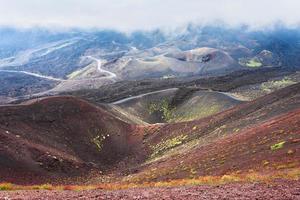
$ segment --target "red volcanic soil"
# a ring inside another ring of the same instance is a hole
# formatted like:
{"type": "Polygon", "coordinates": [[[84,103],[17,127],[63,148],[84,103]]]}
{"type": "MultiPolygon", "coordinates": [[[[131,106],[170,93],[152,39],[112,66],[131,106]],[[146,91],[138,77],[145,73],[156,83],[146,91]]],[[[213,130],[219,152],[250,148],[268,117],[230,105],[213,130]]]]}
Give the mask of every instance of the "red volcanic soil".
{"type": "Polygon", "coordinates": [[[209,175],[223,175],[237,172],[260,171],[269,171],[300,167],[300,84],[297,84],[266,96],[251,102],[245,103],[223,112],[207,118],[190,122],[163,125],[149,129],[145,141],[147,141],[149,154],[153,154],[157,149],[162,150],[150,160],[143,165],[132,169],[135,173],[131,179],[138,182],[147,181],[163,181],[171,179],[194,177],[209,175]],[[283,144],[281,148],[273,150],[271,147],[282,142],[283,144]],[[160,147],[169,145],[173,147],[169,149],[160,147]],[[178,142],[179,138],[183,138],[178,142]]]}
{"type": "Polygon", "coordinates": [[[225,136],[221,137],[216,140],[206,139],[208,140],[197,140],[187,143],[176,149],[172,149],[169,153],[165,153],[163,157],[144,165],[139,169],[139,173],[135,174],[134,181],[148,181],[150,180],[163,181],[172,179],[203,176],[208,175],[221,175],[234,173],[239,171],[239,173],[251,171],[265,171],[271,173],[273,171],[290,168],[300,167],[300,109],[289,113],[272,119],[267,122],[263,123],[258,126],[225,136]],[[272,149],[272,146],[283,142],[283,146],[278,149],[272,149]]]}
{"type": "Polygon", "coordinates": [[[128,159],[128,163],[133,155],[135,159],[144,153],[140,148],[142,143],[139,135],[133,135],[135,127],[123,122],[110,114],[101,108],[92,105],[84,101],[71,97],[50,97],[14,106],[0,106],[0,180],[3,181],[24,184],[40,183],[50,181],[53,183],[61,181],[64,177],[78,177],[83,175],[87,175],[90,170],[105,171],[121,160],[128,159]]]}
{"type": "Polygon", "coordinates": [[[94,190],[86,191],[25,191],[9,192],[0,192],[0,199],[21,199],[25,200],[52,199],[62,200],[71,199],[101,199],[105,200],[108,199],[121,200],[121,199],[160,200],[202,200],[251,200],[255,199],[260,200],[300,200],[300,181],[283,181],[279,180],[271,184],[254,183],[244,184],[231,184],[216,186],[203,186],[164,188],[127,189],[129,190],[109,191],[94,190]]]}
{"type": "MultiPolygon", "coordinates": [[[[73,97],[52,97],[29,102],[22,105],[0,107],[0,181],[21,184],[46,183],[57,184],[83,184],[87,182],[97,184],[101,179],[101,173],[106,176],[117,177],[125,183],[166,181],[174,179],[196,178],[200,176],[232,174],[245,174],[249,172],[263,172],[271,174],[276,171],[300,168],[300,84],[296,84],[251,102],[244,103],[233,108],[209,117],[189,122],[140,126],[131,125],[121,120],[104,109],[73,97]],[[92,173],[95,177],[88,177],[92,173]]],[[[59,199],[70,197],[91,199],[95,198],[112,199],[132,198],[141,199],[159,199],[165,195],[165,199],[199,199],[198,196],[208,199],[224,197],[228,199],[252,199],[257,196],[261,199],[287,199],[291,197],[298,197],[294,189],[299,189],[299,181],[293,182],[280,182],[276,185],[270,186],[259,184],[240,184],[221,186],[207,186],[171,188],[136,189],[111,192],[98,191],[72,192],[32,191],[21,191],[13,193],[0,193],[22,198],[39,199],[40,195],[50,199],[59,199]],[[288,189],[286,183],[293,187],[288,189]]]]}

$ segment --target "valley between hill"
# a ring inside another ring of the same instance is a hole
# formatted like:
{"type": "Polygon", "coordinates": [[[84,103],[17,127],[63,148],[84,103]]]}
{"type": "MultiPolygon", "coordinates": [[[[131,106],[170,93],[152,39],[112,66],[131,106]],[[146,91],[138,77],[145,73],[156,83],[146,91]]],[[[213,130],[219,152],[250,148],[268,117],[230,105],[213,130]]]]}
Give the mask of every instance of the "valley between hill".
{"type": "MultiPolygon", "coordinates": [[[[294,190],[298,185],[299,175],[300,112],[299,108],[300,98],[300,83],[283,88],[253,101],[241,102],[228,108],[197,119],[168,123],[142,124],[129,122],[123,119],[118,112],[111,112],[111,105],[95,105],[71,96],[58,96],[35,99],[16,105],[0,106],[0,117],[1,153],[0,157],[1,171],[0,175],[3,182],[10,182],[18,185],[0,185],[4,189],[30,189],[35,188],[61,190],[67,189],[69,184],[70,190],[94,188],[113,189],[124,189],[134,187],[141,187],[194,185],[220,184],[238,182],[240,188],[255,188],[261,197],[268,198],[263,191],[273,191],[273,187],[266,189],[264,183],[275,181],[280,188],[289,179],[294,186],[291,190],[287,188],[278,193],[278,199],[287,199],[295,194],[294,190]],[[255,185],[251,182],[263,182],[255,185]],[[47,183],[53,184],[42,186],[47,183]]],[[[91,191],[83,192],[88,200],[97,195],[109,196],[119,198],[131,195],[133,191],[140,191],[140,198],[158,198],[155,193],[159,191],[168,198],[173,194],[180,199],[190,195],[192,191],[188,188],[179,188],[175,189],[160,188],[156,189],[131,189],[121,192],[105,192],[91,191]]],[[[208,193],[207,198],[218,196],[219,187],[212,186],[194,186],[196,191],[206,187],[210,187],[212,193],[208,193]]],[[[7,196],[29,195],[36,196],[35,192],[28,192],[17,193],[0,193],[1,197],[7,196]]],[[[188,97],[183,92],[178,93],[178,89],[164,90],[170,98],[170,93],[178,97],[188,97]]],[[[232,101],[237,101],[229,96],[219,93],[213,94],[232,101]]],[[[41,192],[41,194],[49,198],[57,192],[41,192]]],[[[63,192],[58,194],[58,198],[62,198],[65,194],[77,196],[81,193],[74,194],[63,192]]],[[[182,98],[174,99],[169,101],[180,105],[182,98]]],[[[126,100],[121,103],[139,99],[143,102],[143,96],[126,100]]],[[[196,91],[197,96],[204,96],[208,93],[196,91]]],[[[220,186],[226,190],[230,190],[231,185],[220,186]]],[[[188,95],[189,99],[193,100],[193,95],[188,95]]],[[[150,93],[156,97],[157,93],[150,93]]],[[[241,194],[237,193],[232,196],[241,194]]]]}

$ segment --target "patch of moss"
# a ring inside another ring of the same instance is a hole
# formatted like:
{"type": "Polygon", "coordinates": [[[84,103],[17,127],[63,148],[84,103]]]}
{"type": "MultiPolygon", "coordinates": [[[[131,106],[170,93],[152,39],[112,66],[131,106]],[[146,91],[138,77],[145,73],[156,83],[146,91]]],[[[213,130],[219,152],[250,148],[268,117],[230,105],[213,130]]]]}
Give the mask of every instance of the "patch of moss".
{"type": "Polygon", "coordinates": [[[257,68],[262,66],[262,64],[258,58],[254,58],[250,59],[243,59],[239,60],[239,63],[240,65],[252,68],[257,68]]]}
{"type": "Polygon", "coordinates": [[[275,144],[270,147],[272,151],[273,151],[283,148],[283,147],[286,142],[285,141],[281,141],[283,142],[280,142],[276,144],[275,144]]]}
{"type": "Polygon", "coordinates": [[[256,68],[257,67],[261,67],[262,65],[263,64],[259,61],[255,59],[251,59],[250,61],[247,62],[249,63],[245,64],[249,67],[256,68]]]}

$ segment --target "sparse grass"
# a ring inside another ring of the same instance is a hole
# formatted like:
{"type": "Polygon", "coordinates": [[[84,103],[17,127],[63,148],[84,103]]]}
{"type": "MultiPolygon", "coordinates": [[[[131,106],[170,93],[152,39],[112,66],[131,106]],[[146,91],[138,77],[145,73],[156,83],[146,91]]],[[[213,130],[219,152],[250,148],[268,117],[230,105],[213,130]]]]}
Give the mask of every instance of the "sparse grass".
{"type": "Polygon", "coordinates": [[[242,180],[239,176],[233,175],[225,175],[221,177],[221,180],[227,183],[230,182],[230,183],[233,182],[240,182],[242,180]]]}
{"type": "Polygon", "coordinates": [[[10,183],[1,183],[0,186],[0,191],[5,190],[12,190],[14,185],[10,183]]]}
{"type": "Polygon", "coordinates": [[[169,139],[168,139],[157,144],[153,146],[151,146],[151,148],[153,151],[153,152],[150,157],[150,158],[154,158],[162,153],[175,147],[182,144],[187,138],[187,135],[180,135],[173,138],[169,139]]]}
{"type": "Polygon", "coordinates": [[[242,173],[238,172],[221,176],[201,176],[196,178],[190,179],[179,179],[167,181],[159,182],[129,183],[131,182],[113,183],[109,183],[94,185],[70,185],[54,186],[49,184],[38,186],[37,185],[31,186],[24,186],[16,185],[9,183],[4,183],[0,184],[1,190],[69,190],[73,191],[92,190],[98,189],[107,190],[118,190],[134,188],[159,187],[177,187],[181,186],[202,185],[219,185],[238,182],[243,183],[259,182],[268,183],[276,179],[296,180],[300,180],[300,168],[293,168],[293,169],[277,171],[270,173],[261,173],[252,171],[248,173],[242,173]]]}
{"type": "Polygon", "coordinates": [[[171,122],[190,121],[207,117],[217,113],[221,111],[222,110],[222,106],[218,104],[210,103],[212,104],[205,105],[201,104],[196,107],[194,107],[188,112],[181,113],[177,113],[177,115],[174,115],[172,120],[170,120],[171,122]]]}
{"type": "Polygon", "coordinates": [[[38,190],[52,190],[53,189],[53,185],[49,184],[44,184],[42,185],[36,185],[32,186],[33,189],[38,190]]]}
{"type": "Polygon", "coordinates": [[[291,79],[287,77],[285,77],[281,80],[271,81],[266,82],[261,84],[261,89],[266,92],[269,93],[271,93],[273,91],[278,90],[280,89],[296,83],[296,82],[291,79]]]}

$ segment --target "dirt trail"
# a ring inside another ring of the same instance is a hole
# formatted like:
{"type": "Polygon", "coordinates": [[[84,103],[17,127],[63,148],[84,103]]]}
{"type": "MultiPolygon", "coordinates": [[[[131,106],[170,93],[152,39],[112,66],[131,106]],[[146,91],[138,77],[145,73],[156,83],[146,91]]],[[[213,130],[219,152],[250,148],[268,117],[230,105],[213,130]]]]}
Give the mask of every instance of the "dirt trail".
{"type": "Polygon", "coordinates": [[[119,100],[112,103],[114,105],[120,104],[128,101],[134,99],[140,98],[148,95],[155,94],[167,91],[177,90],[179,88],[170,88],[168,89],[160,90],[146,93],[135,96],[130,97],[119,100]]]}
{"type": "Polygon", "coordinates": [[[91,56],[88,56],[86,57],[92,60],[97,62],[97,69],[99,72],[108,74],[108,76],[104,78],[112,78],[110,79],[115,78],[118,76],[116,74],[107,70],[105,70],[101,68],[102,66],[102,62],[101,60],[91,56]]]}
{"type": "Polygon", "coordinates": [[[52,76],[47,76],[38,74],[25,71],[21,71],[9,70],[0,70],[0,72],[13,73],[19,73],[28,75],[36,77],[50,80],[55,81],[57,81],[62,82],[67,80],[51,77],[52,76]]]}

